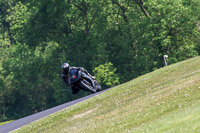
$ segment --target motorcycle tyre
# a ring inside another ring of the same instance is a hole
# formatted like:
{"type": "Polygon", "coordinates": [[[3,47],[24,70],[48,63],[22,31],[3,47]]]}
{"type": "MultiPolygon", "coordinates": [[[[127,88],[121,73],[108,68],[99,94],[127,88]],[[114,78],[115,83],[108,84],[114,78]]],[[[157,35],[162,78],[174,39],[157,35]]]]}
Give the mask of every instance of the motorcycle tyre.
{"type": "Polygon", "coordinates": [[[102,90],[102,87],[96,82],[95,81],[95,85],[97,89],[97,93],[98,92],[102,90]]]}
{"type": "Polygon", "coordinates": [[[82,81],[80,81],[80,87],[84,89],[85,90],[87,90],[93,93],[96,93],[96,89],[94,88],[92,88],[82,81]]]}

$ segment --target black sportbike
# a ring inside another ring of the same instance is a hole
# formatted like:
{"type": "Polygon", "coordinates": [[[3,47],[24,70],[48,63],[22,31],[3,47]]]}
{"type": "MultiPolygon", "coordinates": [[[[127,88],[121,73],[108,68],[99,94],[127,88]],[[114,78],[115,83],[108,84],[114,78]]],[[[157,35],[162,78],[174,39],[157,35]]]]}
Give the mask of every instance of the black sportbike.
{"type": "Polygon", "coordinates": [[[97,83],[96,79],[93,79],[83,72],[82,72],[78,70],[73,70],[73,69],[69,71],[70,79],[69,77],[70,81],[70,85],[72,85],[77,88],[87,91],[89,91],[93,93],[97,92],[102,90],[101,86],[97,83]]]}

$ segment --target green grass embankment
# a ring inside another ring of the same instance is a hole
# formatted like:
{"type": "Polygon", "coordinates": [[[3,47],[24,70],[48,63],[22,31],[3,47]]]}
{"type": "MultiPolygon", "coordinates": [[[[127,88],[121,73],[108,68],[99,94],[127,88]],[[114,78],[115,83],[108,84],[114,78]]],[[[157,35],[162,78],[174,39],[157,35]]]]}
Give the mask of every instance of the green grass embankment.
{"type": "Polygon", "coordinates": [[[8,123],[14,121],[12,120],[10,121],[2,122],[1,121],[0,126],[8,123]]]}
{"type": "Polygon", "coordinates": [[[100,95],[68,108],[33,123],[21,128],[14,132],[21,133],[37,133],[35,132],[50,133],[52,132],[57,133],[85,133],[95,133],[102,132],[100,133],[111,132],[115,133],[130,132],[139,133],[143,132],[158,133],[166,132],[199,133],[200,131],[200,56],[192,59],[162,68],[151,73],[144,75],[110,90],[100,95]]]}

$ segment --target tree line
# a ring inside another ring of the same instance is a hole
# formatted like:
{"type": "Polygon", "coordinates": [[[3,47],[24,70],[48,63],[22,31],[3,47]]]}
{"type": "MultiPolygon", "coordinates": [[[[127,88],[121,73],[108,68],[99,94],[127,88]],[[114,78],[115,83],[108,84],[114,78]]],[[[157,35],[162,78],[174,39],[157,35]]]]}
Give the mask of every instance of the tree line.
{"type": "Polygon", "coordinates": [[[61,71],[60,67],[63,62],[67,62],[73,66],[81,66],[88,70],[91,74],[95,75],[104,88],[110,87],[130,80],[134,78],[157,69],[163,67],[163,55],[169,55],[168,62],[170,64],[200,55],[200,25],[199,21],[200,15],[200,1],[196,0],[99,0],[42,0],[38,1],[30,0],[0,0],[0,121],[15,119],[38,112],[65,102],[87,95],[89,94],[83,91],[77,95],[72,95],[69,88],[63,82],[60,77],[61,71]]]}

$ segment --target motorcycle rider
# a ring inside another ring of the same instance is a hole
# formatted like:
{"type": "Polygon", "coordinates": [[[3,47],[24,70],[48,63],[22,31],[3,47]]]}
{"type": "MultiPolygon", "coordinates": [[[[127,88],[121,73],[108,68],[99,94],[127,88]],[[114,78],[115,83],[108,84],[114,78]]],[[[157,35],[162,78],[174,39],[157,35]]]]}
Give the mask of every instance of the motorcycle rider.
{"type": "Polygon", "coordinates": [[[70,84],[70,79],[69,78],[70,76],[68,72],[70,71],[68,70],[75,70],[73,69],[78,70],[85,73],[90,77],[93,79],[97,79],[96,78],[88,73],[87,70],[82,67],[72,67],[67,63],[63,63],[61,67],[62,71],[62,72],[61,76],[64,82],[69,86],[71,86],[72,94],[77,94],[80,90],[81,89],[75,86],[70,84]]]}

